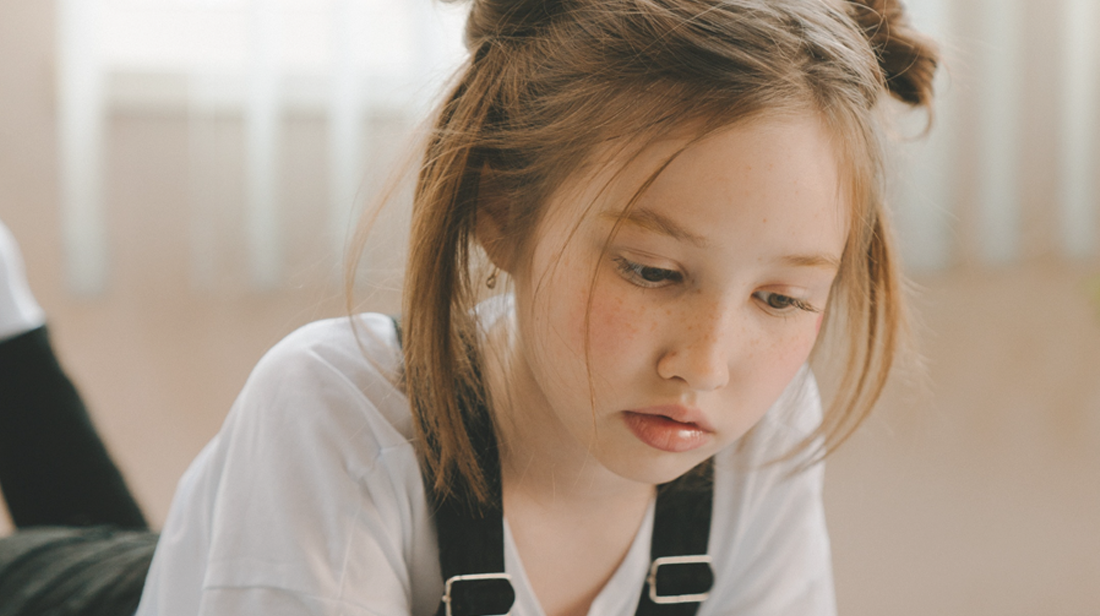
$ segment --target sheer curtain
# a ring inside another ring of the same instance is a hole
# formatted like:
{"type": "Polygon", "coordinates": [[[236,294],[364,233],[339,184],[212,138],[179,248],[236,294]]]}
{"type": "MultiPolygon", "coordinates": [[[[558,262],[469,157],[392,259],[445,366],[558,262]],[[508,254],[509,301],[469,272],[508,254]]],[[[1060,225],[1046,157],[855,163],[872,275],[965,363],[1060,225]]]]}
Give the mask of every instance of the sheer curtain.
{"type": "MultiPolygon", "coordinates": [[[[187,126],[191,274],[200,285],[210,283],[221,265],[214,245],[225,232],[225,221],[236,216],[243,220],[233,232],[242,246],[251,287],[270,290],[286,283],[288,210],[293,209],[294,178],[288,178],[286,168],[295,144],[288,136],[296,121],[310,120],[324,123],[325,155],[307,170],[327,179],[325,206],[309,202],[310,216],[326,216],[325,231],[336,249],[341,246],[362,194],[366,166],[383,164],[393,154],[371,151],[379,137],[370,131],[386,125],[410,126],[425,113],[444,79],[464,57],[461,43],[462,7],[425,0],[59,0],[59,127],[62,176],[62,208],[69,286],[77,294],[103,291],[112,275],[108,235],[110,205],[104,186],[110,160],[112,128],[123,117],[156,117],[182,120],[187,126]]],[[[115,182],[138,181],[119,176],[115,182]]]]}
{"type": "MultiPolygon", "coordinates": [[[[187,125],[188,269],[195,285],[215,285],[229,258],[238,260],[251,289],[270,289],[286,284],[293,250],[296,198],[308,201],[309,220],[324,215],[323,231],[336,251],[365,192],[378,188],[364,179],[393,160],[399,138],[426,110],[443,79],[461,59],[462,5],[420,0],[58,0],[59,124],[62,208],[69,288],[88,295],[104,290],[112,275],[110,229],[118,183],[132,180],[113,172],[110,155],[120,116],[176,117],[187,125]],[[295,152],[301,150],[304,118],[323,125],[323,155],[295,165],[295,152]],[[324,179],[324,205],[304,195],[308,173],[324,179]]],[[[915,23],[944,43],[948,69],[938,82],[941,95],[933,129],[926,139],[913,139],[925,126],[921,118],[901,117],[896,124],[894,203],[906,263],[915,271],[933,271],[955,266],[996,266],[1049,255],[1070,259],[1096,258],[1100,227],[1098,132],[1100,101],[1100,53],[1094,32],[1100,30],[1100,5],[1094,0],[1037,3],[1024,0],[909,0],[915,23]]]]}
{"type": "MultiPolygon", "coordinates": [[[[932,271],[954,266],[999,267],[1042,257],[1079,261],[1097,258],[1100,229],[1100,151],[1095,145],[1100,135],[1100,49],[1095,34],[1100,25],[1100,4],[1092,0],[1065,0],[1041,3],[1024,0],[909,0],[915,24],[941,41],[945,55],[945,70],[938,79],[938,107],[932,131],[925,140],[903,142],[895,147],[897,188],[894,198],[906,263],[916,271],[932,271]]],[[[910,121],[908,135],[916,134],[924,126],[910,121]]]]}

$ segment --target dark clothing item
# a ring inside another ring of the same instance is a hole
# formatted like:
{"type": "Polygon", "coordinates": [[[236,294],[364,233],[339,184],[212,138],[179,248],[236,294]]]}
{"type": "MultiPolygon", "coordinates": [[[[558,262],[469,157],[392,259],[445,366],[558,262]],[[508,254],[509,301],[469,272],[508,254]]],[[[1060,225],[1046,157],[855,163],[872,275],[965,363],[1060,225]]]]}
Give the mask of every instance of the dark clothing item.
{"type": "Polygon", "coordinates": [[[148,529],[147,522],[96,432],[78,392],[63,371],[52,351],[45,326],[0,343],[0,484],[14,523],[19,528],[50,525],[61,526],[111,525],[131,529],[148,529]]]}
{"type": "Polygon", "coordinates": [[[112,527],[90,527],[78,528],[42,527],[17,532],[13,536],[0,540],[0,616],[130,616],[136,611],[158,536],[147,531],[125,531],[112,527]]]}
{"type": "Polygon", "coordinates": [[[0,343],[0,485],[18,532],[0,540],[0,616],[131,616],[136,609],[158,536],[148,531],[145,519],[93,427],[80,396],[53,354],[45,326],[0,343]]]}

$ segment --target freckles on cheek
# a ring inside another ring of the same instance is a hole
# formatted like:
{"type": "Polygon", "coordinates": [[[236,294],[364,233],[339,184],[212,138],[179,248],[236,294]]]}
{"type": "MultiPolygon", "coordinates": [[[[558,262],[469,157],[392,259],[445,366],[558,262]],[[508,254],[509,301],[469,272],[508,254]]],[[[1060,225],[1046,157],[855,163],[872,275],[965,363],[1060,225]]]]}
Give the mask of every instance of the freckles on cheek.
{"type": "Polygon", "coordinates": [[[591,307],[590,320],[590,340],[593,351],[613,354],[620,353],[638,339],[645,329],[644,309],[634,303],[628,302],[625,297],[610,292],[606,290],[595,292],[591,307]]]}

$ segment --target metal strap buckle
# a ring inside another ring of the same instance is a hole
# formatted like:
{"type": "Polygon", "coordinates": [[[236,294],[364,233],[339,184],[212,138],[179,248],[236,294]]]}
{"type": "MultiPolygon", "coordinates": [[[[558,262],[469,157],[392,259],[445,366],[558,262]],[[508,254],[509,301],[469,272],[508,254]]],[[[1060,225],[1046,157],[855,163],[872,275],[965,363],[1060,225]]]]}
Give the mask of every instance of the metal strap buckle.
{"type": "Polygon", "coordinates": [[[697,602],[702,602],[708,597],[713,580],[712,571],[705,591],[691,594],[669,595],[659,595],[657,588],[658,570],[664,566],[687,565],[706,565],[709,573],[712,560],[709,555],[690,555],[688,556],[673,556],[657,558],[652,562],[647,579],[650,600],[656,604],[675,604],[697,602]]]}
{"type": "Polygon", "coordinates": [[[457,614],[453,611],[453,600],[452,593],[456,584],[461,585],[470,582],[485,582],[502,581],[506,583],[511,598],[507,601],[508,605],[502,613],[496,611],[485,613],[477,612],[477,616],[488,616],[498,614],[508,614],[514,601],[514,591],[511,586],[511,576],[506,573],[484,573],[480,574],[457,575],[446,580],[442,600],[446,607],[445,612],[446,616],[474,616],[464,612],[457,614]]]}

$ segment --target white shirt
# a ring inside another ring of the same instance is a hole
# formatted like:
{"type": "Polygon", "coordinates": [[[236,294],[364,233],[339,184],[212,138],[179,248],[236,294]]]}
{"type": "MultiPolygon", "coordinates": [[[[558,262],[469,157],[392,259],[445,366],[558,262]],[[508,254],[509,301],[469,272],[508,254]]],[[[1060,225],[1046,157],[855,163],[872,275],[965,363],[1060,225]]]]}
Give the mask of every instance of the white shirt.
{"type": "MultiPolygon", "coordinates": [[[[257,365],[221,429],[182,477],[151,567],[137,616],[341,615],[432,616],[443,594],[435,533],[412,442],[412,419],[406,397],[390,382],[402,359],[391,319],[369,313],[355,318],[332,319],[305,326],[276,345],[257,365]]],[[[697,616],[835,615],[829,546],[821,500],[822,466],[787,477],[794,462],[757,467],[783,453],[810,433],[820,421],[820,400],[811,374],[804,368],[741,447],[735,444],[716,455],[714,509],[709,552],[717,581],[697,616]]],[[[592,603],[590,616],[633,616],[648,568],[653,503],[622,564],[592,603]]],[[[505,519],[505,562],[516,592],[514,616],[544,616],[526,577],[505,519]]]]}

